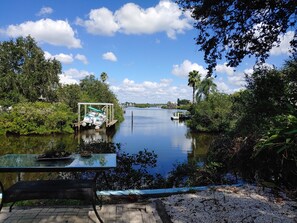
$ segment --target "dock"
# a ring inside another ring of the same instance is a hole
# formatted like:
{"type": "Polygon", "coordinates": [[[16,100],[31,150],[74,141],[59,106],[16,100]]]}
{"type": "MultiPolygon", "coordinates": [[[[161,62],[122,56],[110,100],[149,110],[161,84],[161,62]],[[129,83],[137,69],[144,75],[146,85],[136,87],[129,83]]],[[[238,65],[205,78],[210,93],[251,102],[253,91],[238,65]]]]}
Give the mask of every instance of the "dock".
{"type": "Polygon", "coordinates": [[[93,124],[90,126],[96,128],[94,129],[105,128],[110,128],[114,126],[117,122],[116,118],[115,120],[114,117],[114,105],[113,103],[109,103],[87,102],[79,102],[78,105],[78,119],[77,123],[74,124],[75,130],[76,128],[79,132],[80,131],[82,127],[86,127],[86,122],[85,124],[83,120],[81,120],[82,116],[82,106],[84,110],[83,114],[84,116],[84,118],[87,114],[88,109],[91,109],[103,113],[105,117],[100,124],[100,126],[98,125],[93,124]]]}

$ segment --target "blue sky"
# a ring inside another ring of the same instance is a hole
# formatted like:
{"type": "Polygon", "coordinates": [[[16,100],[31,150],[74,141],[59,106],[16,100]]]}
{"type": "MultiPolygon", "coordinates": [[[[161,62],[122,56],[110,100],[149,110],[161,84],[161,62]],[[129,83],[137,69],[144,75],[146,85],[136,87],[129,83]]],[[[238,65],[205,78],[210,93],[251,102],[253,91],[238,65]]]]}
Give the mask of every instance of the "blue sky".
{"type": "MultiPolygon", "coordinates": [[[[169,0],[133,1],[119,0],[115,1],[105,0],[62,0],[58,1],[52,0],[1,0],[0,15],[0,42],[21,36],[32,35],[43,50],[46,58],[55,58],[62,62],[62,73],[60,77],[60,83],[77,83],[87,75],[93,74],[99,79],[102,72],[106,72],[108,76],[108,83],[120,102],[159,103],[176,102],[177,98],[191,100],[192,90],[188,85],[188,73],[194,69],[199,71],[204,77],[207,65],[203,62],[203,53],[198,51],[199,47],[194,43],[197,32],[193,27],[193,21],[190,16],[189,12],[182,12],[174,2],[169,0]]],[[[220,92],[231,93],[244,87],[244,73],[250,73],[255,62],[253,58],[244,60],[236,70],[226,66],[224,60],[220,61],[216,69],[216,76],[215,81],[220,92]]],[[[282,39],[281,47],[272,49],[266,64],[281,67],[288,56],[289,47],[288,43],[294,32],[288,32],[282,39]]]]}

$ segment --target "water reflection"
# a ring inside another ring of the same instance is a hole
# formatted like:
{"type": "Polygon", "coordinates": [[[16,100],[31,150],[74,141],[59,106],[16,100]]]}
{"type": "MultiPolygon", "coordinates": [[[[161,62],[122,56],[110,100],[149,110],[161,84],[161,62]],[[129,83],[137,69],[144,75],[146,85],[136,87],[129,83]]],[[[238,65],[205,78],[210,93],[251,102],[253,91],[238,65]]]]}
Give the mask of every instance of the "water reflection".
{"type": "Polygon", "coordinates": [[[159,173],[164,176],[170,171],[172,170],[174,164],[188,162],[188,160],[193,160],[202,161],[206,155],[208,146],[212,140],[213,136],[209,135],[203,136],[203,134],[195,134],[190,132],[184,122],[181,122],[177,120],[171,120],[170,117],[175,110],[155,108],[154,109],[150,108],[143,109],[137,108],[127,108],[125,115],[125,121],[120,126],[113,139],[114,142],[119,142],[123,144],[127,152],[132,152],[134,153],[140,150],[147,149],[150,151],[154,151],[158,156],[157,167],[153,170],[148,170],[154,173],[159,173]],[[132,127],[134,131],[130,131],[132,127]]]}
{"type": "MultiPolygon", "coordinates": [[[[30,136],[12,137],[0,136],[0,155],[11,153],[25,154],[29,153],[34,154],[40,154],[54,146],[56,144],[61,143],[65,144],[67,152],[75,152],[79,144],[83,142],[86,143],[99,140],[108,142],[121,143],[123,151],[132,154],[138,153],[138,151],[146,149],[149,151],[153,151],[158,155],[157,160],[157,167],[149,170],[150,174],[159,173],[163,176],[166,176],[176,163],[182,163],[190,161],[203,162],[210,144],[213,139],[213,135],[197,133],[191,133],[185,123],[169,119],[175,110],[168,110],[157,108],[151,109],[127,108],[125,115],[125,121],[116,127],[116,131],[110,131],[106,132],[102,131],[89,130],[83,131],[79,134],[39,136],[30,136]],[[132,120],[132,113],[133,115],[133,123],[132,120]]],[[[12,180],[12,175],[6,174],[4,180],[12,180]]],[[[32,174],[32,177],[39,177],[38,174],[32,174]]],[[[3,173],[0,176],[3,180],[3,173]]]]}

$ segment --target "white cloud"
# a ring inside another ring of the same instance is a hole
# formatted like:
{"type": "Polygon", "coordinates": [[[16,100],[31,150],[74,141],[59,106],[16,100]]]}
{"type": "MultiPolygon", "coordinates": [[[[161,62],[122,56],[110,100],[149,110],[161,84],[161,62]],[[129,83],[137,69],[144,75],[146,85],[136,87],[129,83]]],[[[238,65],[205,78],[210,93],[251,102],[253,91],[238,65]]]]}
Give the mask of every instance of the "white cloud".
{"type": "Polygon", "coordinates": [[[55,59],[61,62],[61,63],[68,64],[72,63],[74,60],[75,59],[76,59],[84,63],[84,64],[88,64],[87,58],[83,55],[79,54],[75,55],[75,57],[74,58],[72,54],[66,54],[62,53],[55,55],[51,55],[49,52],[45,51],[44,54],[45,58],[48,59],[55,59]]]}
{"type": "Polygon", "coordinates": [[[251,75],[252,74],[254,70],[251,68],[250,69],[246,69],[244,70],[244,74],[251,75]]]}
{"type": "Polygon", "coordinates": [[[226,93],[230,93],[231,91],[230,87],[228,85],[222,81],[215,81],[215,83],[217,86],[218,91],[221,92],[226,93]]]}
{"type": "Polygon", "coordinates": [[[237,74],[232,76],[228,76],[228,80],[230,84],[240,87],[244,87],[246,85],[245,74],[243,73],[238,74],[240,73],[237,74]]]}
{"type": "Polygon", "coordinates": [[[203,79],[207,73],[207,70],[202,67],[204,66],[199,65],[196,63],[192,63],[192,62],[188,60],[184,60],[182,64],[178,65],[173,65],[173,69],[172,69],[171,73],[177,76],[184,77],[188,77],[189,73],[190,72],[194,70],[198,71],[202,76],[203,79]]]}
{"type": "Polygon", "coordinates": [[[119,26],[116,22],[112,12],[106,8],[102,8],[98,9],[94,9],[90,11],[89,16],[89,20],[83,21],[82,19],[78,18],[77,18],[76,22],[77,24],[85,27],[89,33],[99,35],[103,35],[112,36],[113,34],[119,30],[119,26]]]}
{"type": "Polygon", "coordinates": [[[191,90],[188,86],[184,85],[180,86],[172,86],[172,79],[162,79],[158,82],[154,81],[145,81],[138,83],[125,77],[121,84],[117,85],[111,85],[111,88],[117,96],[120,101],[123,102],[130,101],[128,102],[147,103],[145,102],[152,103],[167,103],[168,101],[175,102],[177,101],[177,98],[183,99],[187,99],[191,98],[191,90]]]}
{"type": "Polygon", "coordinates": [[[35,15],[40,16],[45,16],[53,13],[53,9],[50,7],[42,7],[38,13],[35,15]]]}
{"type": "Polygon", "coordinates": [[[91,75],[92,73],[89,72],[84,70],[79,70],[72,68],[68,70],[67,70],[62,74],[59,75],[61,85],[62,84],[78,84],[80,80],[86,77],[87,76],[91,75]]]}
{"type": "Polygon", "coordinates": [[[113,52],[107,52],[103,54],[102,57],[104,60],[109,60],[115,62],[117,61],[117,57],[115,56],[113,52]]]}
{"type": "Polygon", "coordinates": [[[59,80],[59,82],[63,85],[70,84],[68,85],[73,84],[78,84],[79,82],[79,81],[73,78],[72,77],[65,74],[60,74],[59,77],[60,82],[59,80]]]}
{"type": "Polygon", "coordinates": [[[270,54],[273,55],[280,55],[284,54],[286,55],[290,55],[289,49],[290,51],[291,49],[291,47],[289,42],[294,38],[294,32],[292,31],[288,31],[286,34],[280,37],[280,46],[278,47],[274,47],[270,50],[270,54]]]}
{"type": "Polygon", "coordinates": [[[30,35],[34,38],[39,42],[43,42],[51,44],[57,46],[65,46],[69,48],[81,48],[81,43],[79,39],[75,38],[75,33],[69,24],[68,21],[58,20],[55,21],[50,19],[42,19],[35,22],[31,21],[28,21],[18,25],[9,25],[6,30],[4,30],[5,34],[11,37],[15,38],[21,36],[25,37],[30,35]]]}
{"type": "Polygon", "coordinates": [[[227,66],[227,63],[223,63],[225,64],[218,64],[215,69],[216,69],[216,72],[225,74],[229,75],[233,75],[234,73],[234,68],[227,66]]]}
{"type": "Polygon", "coordinates": [[[76,59],[84,63],[84,64],[88,64],[88,61],[85,55],[78,54],[75,56],[75,60],[76,59]]]}
{"type": "Polygon", "coordinates": [[[106,8],[93,9],[89,14],[89,19],[85,21],[79,18],[77,20],[77,24],[85,27],[89,33],[97,35],[106,35],[111,36],[118,32],[129,34],[151,34],[159,32],[165,32],[169,38],[175,39],[177,34],[183,33],[187,30],[192,29],[192,19],[187,12],[184,14],[177,4],[167,0],[162,0],[154,7],[144,9],[134,3],[128,3],[124,5],[118,10],[114,12],[114,13],[106,8]]]}
{"type": "Polygon", "coordinates": [[[51,55],[49,52],[45,51],[44,54],[46,59],[55,59],[61,62],[61,63],[68,64],[72,63],[73,62],[73,58],[72,54],[65,54],[61,53],[56,55],[51,55]]]}

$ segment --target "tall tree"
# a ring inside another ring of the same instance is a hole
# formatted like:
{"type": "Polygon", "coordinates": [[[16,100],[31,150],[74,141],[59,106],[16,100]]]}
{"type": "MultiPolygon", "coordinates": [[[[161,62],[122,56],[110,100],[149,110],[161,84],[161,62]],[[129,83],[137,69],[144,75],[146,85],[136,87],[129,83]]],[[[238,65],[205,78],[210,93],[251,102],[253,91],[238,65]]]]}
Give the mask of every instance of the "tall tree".
{"type": "Polygon", "coordinates": [[[264,62],[267,58],[272,47],[279,45],[283,35],[290,31],[293,37],[290,41],[291,48],[296,52],[297,48],[297,0],[216,0],[212,1],[204,0],[177,0],[182,8],[191,10],[192,16],[196,22],[195,27],[198,31],[198,35],[196,39],[196,44],[200,46],[200,50],[204,50],[204,59],[208,64],[209,74],[211,74],[216,65],[218,60],[225,56],[228,61],[228,65],[232,67],[238,66],[245,56],[249,56],[254,55],[258,62],[264,62]]]}
{"type": "Polygon", "coordinates": [[[188,80],[188,86],[192,87],[193,90],[192,95],[192,102],[194,105],[195,99],[195,93],[200,83],[200,80],[201,76],[198,71],[194,70],[190,72],[189,71],[188,80]]]}
{"type": "Polygon", "coordinates": [[[203,79],[200,84],[196,94],[197,101],[201,101],[204,97],[207,100],[209,96],[209,94],[215,92],[217,90],[217,86],[216,85],[213,81],[214,79],[211,77],[207,77],[203,79]]]}
{"type": "Polygon", "coordinates": [[[62,102],[66,104],[71,108],[73,112],[77,112],[78,110],[78,101],[79,103],[82,95],[82,92],[80,86],[77,84],[71,84],[69,85],[64,85],[60,87],[59,88],[57,91],[59,102],[62,102]]]}
{"type": "Polygon", "coordinates": [[[0,43],[0,103],[5,106],[11,105],[23,100],[33,102],[37,101],[40,96],[44,97],[49,101],[56,101],[56,95],[55,91],[59,84],[59,79],[58,74],[61,73],[61,64],[56,60],[46,60],[44,56],[44,52],[38,47],[34,39],[29,36],[25,38],[20,37],[15,40],[5,41],[0,43]]]}
{"type": "Polygon", "coordinates": [[[108,77],[107,73],[103,72],[102,72],[100,76],[101,81],[104,83],[105,83],[105,82],[108,78],[108,77]]]}

